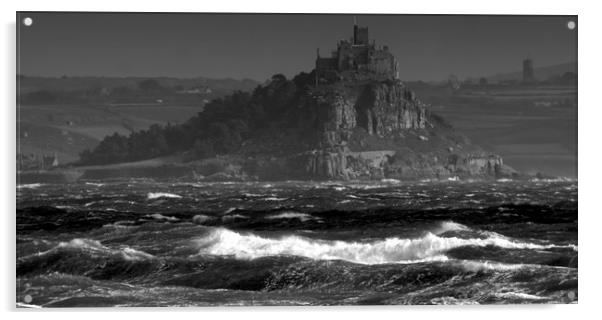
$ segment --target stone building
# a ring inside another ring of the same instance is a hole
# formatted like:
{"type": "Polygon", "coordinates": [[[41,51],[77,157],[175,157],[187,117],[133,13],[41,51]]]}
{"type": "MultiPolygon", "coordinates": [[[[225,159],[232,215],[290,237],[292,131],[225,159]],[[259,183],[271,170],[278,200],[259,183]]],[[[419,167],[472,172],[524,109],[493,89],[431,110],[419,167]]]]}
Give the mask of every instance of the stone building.
{"type": "Polygon", "coordinates": [[[534,68],[532,59],[528,56],[527,59],[523,60],[523,82],[526,83],[531,83],[535,82],[534,68]]]}
{"type": "Polygon", "coordinates": [[[338,42],[337,49],[332,52],[330,57],[321,57],[318,49],[316,63],[316,76],[317,80],[324,79],[329,79],[339,76],[347,71],[364,73],[383,78],[398,79],[398,62],[387,46],[376,46],[375,41],[370,42],[368,28],[366,27],[359,27],[356,22],[353,29],[353,37],[349,39],[345,39],[338,42]]]}

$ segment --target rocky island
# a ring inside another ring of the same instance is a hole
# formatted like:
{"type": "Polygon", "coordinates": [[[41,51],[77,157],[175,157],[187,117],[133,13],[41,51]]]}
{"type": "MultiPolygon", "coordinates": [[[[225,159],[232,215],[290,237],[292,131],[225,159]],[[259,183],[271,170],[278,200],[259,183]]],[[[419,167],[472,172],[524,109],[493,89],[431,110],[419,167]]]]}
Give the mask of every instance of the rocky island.
{"type": "Polygon", "coordinates": [[[397,60],[387,46],[379,46],[369,39],[368,29],[354,25],[352,38],[339,41],[330,57],[321,57],[318,50],[314,70],[309,73],[302,72],[289,81],[284,75],[276,75],[267,83],[256,88],[252,93],[240,92],[212,101],[195,117],[180,125],[154,126],[147,130],[133,133],[128,137],[117,134],[106,137],[95,149],[81,153],[81,160],[74,165],[59,170],[70,173],[68,179],[95,179],[148,177],[155,178],[207,180],[352,180],[395,179],[399,180],[444,179],[490,179],[521,176],[516,171],[504,164],[501,157],[487,152],[456,131],[441,117],[429,111],[429,107],[400,81],[397,60]]]}

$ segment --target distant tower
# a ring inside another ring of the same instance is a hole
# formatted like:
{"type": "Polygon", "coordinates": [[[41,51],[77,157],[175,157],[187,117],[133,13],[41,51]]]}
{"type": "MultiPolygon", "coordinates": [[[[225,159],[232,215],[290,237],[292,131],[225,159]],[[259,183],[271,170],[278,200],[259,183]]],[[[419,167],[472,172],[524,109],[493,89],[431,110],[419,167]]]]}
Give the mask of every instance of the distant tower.
{"type": "Polygon", "coordinates": [[[527,59],[523,60],[523,82],[526,83],[530,83],[535,82],[535,77],[534,75],[533,62],[529,55],[527,59]]]}
{"type": "Polygon", "coordinates": [[[355,45],[357,44],[358,34],[358,28],[356,16],[354,16],[354,20],[353,37],[353,44],[355,45]]]}

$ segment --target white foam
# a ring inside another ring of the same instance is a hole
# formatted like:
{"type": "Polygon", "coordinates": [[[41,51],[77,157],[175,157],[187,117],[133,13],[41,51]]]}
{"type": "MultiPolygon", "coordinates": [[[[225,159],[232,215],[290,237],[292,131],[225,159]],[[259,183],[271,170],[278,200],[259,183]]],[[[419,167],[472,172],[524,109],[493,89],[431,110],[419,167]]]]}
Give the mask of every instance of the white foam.
{"type": "Polygon", "coordinates": [[[101,187],[105,185],[106,184],[100,183],[87,182],[84,184],[92,186],[101,187]]]}
{"type": "Polygon", "coordinates": [[[141,251],[125,246],[118,249],[112,249],[102,245],[99,241],[85,238],[76,238],[66,242],[61,242],[53,248],[49,250],[35,254],[39,256],[45,255],[65,248],[82,250],[94,254],[100,254],[119,255],[128,260],[135,260],[154,259],[153,255],[141,251]]]}
{"type": "Polygon", "coordinates": [[[128,247],[126,247],[119,251],[119,252],[124,259],[132,261],[136,261],[153,259],[155,257],[152,255],[135,249],[128,247]]]}
{"type": "Polygon", "coordinates": [[[445,260],[444,252],[451,249],[464,246],[494,246],[511,249],[543,249],[553,247],[530,243],[518,242],[498,238],[476,239],[464,239],[453,237],[441,237],[429,232],[424,237],[414,239],[392,238],[371,242],[358,242],[332,241],[312,239],[296,236],[286,236],[278,239],[266,238],[251,234],[242,234],[223,228],[212,229],[208,236],[195,240],[201,254],[233,256],[239,259],[254,259],[259,257],[285,255],[300,256],[320,260],[343,260],[363,264],[408,263],[420,261],[445,260]]]}
{"type": "Polygon", "coordinates": [[[441,222],[439,227],[432,232],[436,234],[437,235],[439,235],[449,231],[468,231],[471,229],[470,228],[464,225],[451,221],[443,221],[445,222],[441,222]]]}
{"type": "Polygon", "coordinates": [[[156,214],[151,214],[146,216],[157,220],[177,221],[179,220],[179,219],[175,217],[169,216],[165,216],[161,214],[155,213],[156,214]]]}
{"type": "Polygon", "coordinates": [[[249,219],[249,217],[239,214],[235,214],[231,215],[227,215],[222,217],[222,221],[227,222],[232,221],[238,219],[249,219]]]}
{"type": "Polygon", "coordinates": [[[285,198],[271,197],[267,197],[262,199],[265,201],[284,201],[288,199],[289,198],[285,198]]]}
{"type": "Polygon", "coordinates": [[[521,292],[502,292],[494,294],[498,297],[506,299],[512,299],[514,298],[530,300],[544,300],[548,298],[535,295],[534,295],[521,292]]]}
{"type": "Polygon", "coordinates": [[[151,193],[153,192],[147,194],[147,199],[151,199],[166,198],[182,198],[182,196],[176,194],[159,192],[155,193],[151,193]]]}
{"type": "Polygon", "coordinates": [[[310,220],[320,220],[320,219],[305,213],[302,213],[290,211],[286,211],[278,214],[267,216],[266,219],[298,219],[302,221],[303,222],[310,220]]]}
{"type": "Polygon", "coordinates": [[[206,222],[210,221],[214,219],[213,217],[201,214],[197,215],[196,215],[192,218],[192,222],[196,224],[202,224],[206,222]]]}
{"type": "Polygon", "coordinates": [[[238,209],[235,207],[231,207],[229,208],[223,212],[225,213],[223,214],[228,214],[238,209]]]}
{"type": "Polygon", "coordinates": [[[41,187],[44,184],[38,183],[34,183],[30,184],[21,184],[17,185],[17,189],[27,188],[28,189],[33,189],[41,187]]]}
{"type": "Polygon", "coordinates": [[[529,265],[523,264],[508,264],[496,262],[484,261],[473,261],[465,260],[461,262],[462,267],[468,271],[476,272],[484,270],[503,271],[512,271],[524,268],[529,267],[529,265]]]}

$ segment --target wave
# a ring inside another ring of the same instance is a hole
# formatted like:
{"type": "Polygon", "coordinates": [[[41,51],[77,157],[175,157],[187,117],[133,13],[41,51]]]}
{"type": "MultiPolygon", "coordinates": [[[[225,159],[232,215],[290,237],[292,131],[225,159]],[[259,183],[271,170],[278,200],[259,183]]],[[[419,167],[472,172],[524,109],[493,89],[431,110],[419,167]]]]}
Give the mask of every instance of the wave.
{"type": "Polygon", "coordinates": [[[231,214],[233,215],[228,215],[222,216],[221,220],[224,222],[229,222],[234,221],[238,219],[250,219],[249,217],[244,215],[238,214],[231,214]]]}
{"type": "Polygon", "coordinates": [[[269,256],[299,256],[319,260],[342,260],[362,264],[412,263],[422,261],[440,261],[448,258],[443,254],[450,249],[466,246],[476,246],[480,247],[493,246],[509,249],[547,249],[557,247],[553,245],[543,245],[514,241],[497,237],[482,239],[473,238],[465,239],[454,237],[440,237],[430,232],[422,237],[413,239],[392,238],[371,242],[358,242],[332,241],[312,239],[298,236],[286,236],[278,239],[266,238],[251,234],[242,234],[223,228],[218,228],[213,230],[206,236],[195,240],[201,254],[205,254],[225,256],[233,256],[238,259],[252,259],[269,256]]]}
{"type": "Polygon", "coordinates": [[[163,193],[161,192],[153,193],[152,192],[147,194],[147,199],[152,200],[150,199],[167,198],[182,198],[182,196],[176,194],[168,193],[163,193]]]}
{"type": "Polygon", "coordinates": [[[267,198],[263,198],[262,200],[267,201],[284,201],[288,199],[288,198],[271,197],[265,197],[267,198]]]}
{"type": "Polygon", "coordinates": [[[197,215],[196,215],[192,218],[192,222],[196,224],[202,224],[213,220],[215,218],[207,215],[199,214],[197,215]]]}
{"type": "Polygon", "coordinates": [[[381,179],[380,181],[383,183],[388,183],[397,184],[401,183],[401,181],[397,179],[393,179],[390,178],[386,179],[381,179]]]}
{"type": "Polygon", "coordinates": [[[105,255],[120,255],[123,259],[133,261],[156,258],[152,255],[126,246],[119,249],[112,249],[102,245],[99,241],[83,238],[76,238],[66,242],[61,242],[54,247],[46,251],[35,254],[23,258],[26,259],[32,257],[40,257],[59,252],[63,250],[76,250],[88,253],[88,254],[105,255]]]}
{"type": "Polygon", "coordinates": [[[451,231],[468,231],[471,229],[470,228],[462,224],[451,221],[445,221],[440,223],[439,227],[434,230],[433,233],[437,235],[443,234],[443,233],[451,231]]]}
{"type": "Polygon", "coordinates": [[[30,184],[21,184],[17,185],[17,189],[35,189],[40,187],[44,185],[40,183],[32,183],[30,184]]]}
{"type": "Polygon", "coordinates": [[[90,182],[86,182],[85,185],[88,185],[97,187],[101,187],[105,185],[104,183],[98,183],[90,182]]]}
{"type": "Polygon", "coordinates": [[[169,216],[165,216],[161,214],[155,213],[156,214],[152,214],[145,216],[156,220],[159,220],[176,221],[179,221],[179,219],[175,217],[169,216]]]}
{"type": "Polygon", "coordinates": [[[301,213],[297,212],[287,211],[288,212],[283,212],[278,214],[267,216],[266,219],[274,220],[275,219],[298,219],[302,221],[303,222],[311,220],[321,220],[321,219],[305,213],[301,213]]]}

